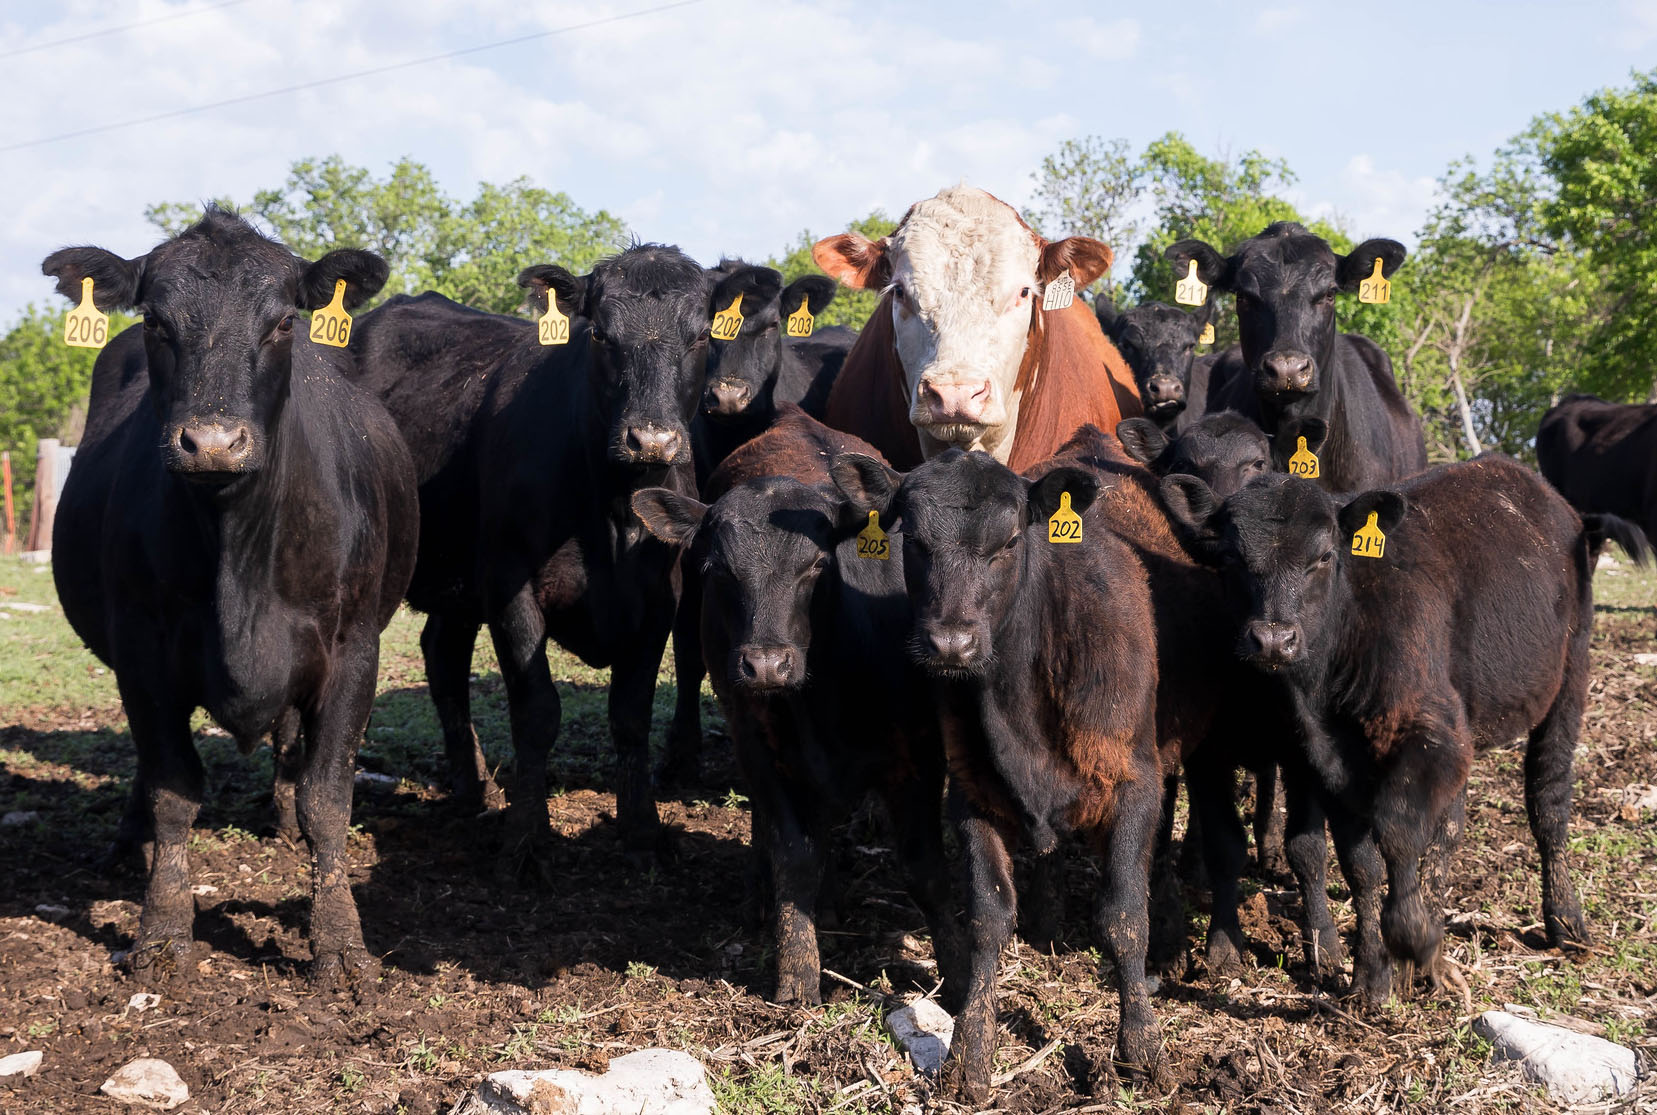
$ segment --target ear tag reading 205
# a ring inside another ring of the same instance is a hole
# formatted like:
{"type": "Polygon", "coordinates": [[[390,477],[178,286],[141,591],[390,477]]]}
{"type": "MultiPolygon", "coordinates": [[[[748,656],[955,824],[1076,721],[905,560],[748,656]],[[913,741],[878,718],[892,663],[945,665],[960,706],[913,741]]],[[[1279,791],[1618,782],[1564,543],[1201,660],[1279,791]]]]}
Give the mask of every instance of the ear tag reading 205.
{"type": "Polygon", "coordinates": [[[351,315],[344,309],[343,300],[347,285],[344,279],[336,280],[334,296],[328,305],[312,313],[309,337],[312,342],[342,348],[348,345],[352,323],[351,315]]]}
{"type": "MultiPolygon", "coordinates": [[[[1306,439],[1303,435],[1297,437],[1298,448],[1290,458],[1288,464],[1288,471],[1292,475],[1308,479],[1316,479],[1320,477],[1319,459],[1315,453],[1308,448],[1306,439]]],[[[1358,552],[1355,548],[1354,553],[1358,552]]]]}
{"type": "Polygon", "coordinates": [[[537,319],[537,334],[539,344],[543,346],[563,345],[570,341],[570,322],[568,317],[558,309],[555,295],[550,288],[547,292],[547,311],[537,319]]]}
{"type": "Polygon", "coordinates": [[[1200,306],[1207,300],[1208,286],[1197,277],[1198,264],[1196,260],[1190,260],[1187,277],[1176,282],[1175,299],[1180,304],[1190,306],[1200,306]]]}
{"type": "Polygon", "coordinates": [[[1386,537],[1378,526],[1378,513],[1370,510],[1365,526],[1356,531],[1353,536],[1350,551],[1355,556],[1362,556],[1374,558],[1384,557],[1386,537]]]}
{"type": "Polygon", "coordinates": [[[716,313],[712,324],[711,337],[724,341],[733,340],[739,335],[744,316],[741,311],[742,296],[740,292],[733,300],[729,307],[716,313]]]}
{"type": "Polygon", "coordinates": [[[879,512],[873,509],[868,513],[869,523],[857,536],[857,554],[859,558],[889,561],[890,547],[888,535],[879,526],[879,512]]]}
{"type": "Polygon", "coordinates": [[[1042,310],[1060,310],[1068,307],[1073,303],[1075,295],[1075,282],[1070,272],[1066,270],[1053,280],[1046,284],[1042,304],[1042,310]]]}
{"type": "Polygon", "coordinates": [[[64,341],[68,346],[100,349],[106,344],[108,332],[108,316],[96,308],[93,292],[94,280],[90,277],[83,277],[81,303],[67,313],[65,318],[64,341]]]}
{"type": "Polygon", "coordinates": [[[1212,345],[1216,339],[1215,329],[1213,323],[1209,322],[1204,327],[1198,338],[1197,343],[1201,345],[1212,345]]]}
{"type": "Polygon", "coordinates": [[[1359,287],[1359,299],[1361,303],[1372,304],[1388,304],[1390,300],[1390,281],[1382,275],[1383,260],[1377,256],[1374,262],[1374,270],[1370,277],[1361,281],[1359,287]]]}
{"type": "Polygon", "coordinates": [[[1060,508],[1049,518],[1048,529],[1048,538],[1050,543],[1080,543],[1083,538],[1083,523],[1081,517],[1072,510],[1070,492],[1061,493],[1060,508]]]}
{"type": "Polygon", "coordinates": [[[802,300],[798,309],[787,318],[786,325],[786,336],[797,338],[806,338],[811,336],[814,324],[814,317],[808,309],[808,296],[802,296],[802,300]]]}

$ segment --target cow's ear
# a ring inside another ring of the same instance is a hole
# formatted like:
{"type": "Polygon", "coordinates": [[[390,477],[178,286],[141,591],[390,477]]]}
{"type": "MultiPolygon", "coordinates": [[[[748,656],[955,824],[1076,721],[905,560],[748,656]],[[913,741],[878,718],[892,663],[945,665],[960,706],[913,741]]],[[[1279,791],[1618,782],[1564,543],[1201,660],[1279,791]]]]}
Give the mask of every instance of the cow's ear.
{"type": "Polygon", "coordinates": [[[820,314],[835,298],[838,288],[834,281],[822,275],[807,275],[795,280],[784,289],[781,298],[781,306],[785,315],[797,310],[803,298],[806,302],[808,312],[814,316],[820,314]]]}
{"type": "Polygon", "coordinates": [[[300,307],[313,312],[333,302],[337,282],[344,279],[346,285],[342,304],[347,309],[355,309],[380,291],[389,277],[389,265],[376,253],[358,249],[340,249],[330,252],[313,263],[305,264],[300,283],[300,307]]]}
{"type": "Polygon", "coordinates": [[[891,267],[887,240],[871,241],[856,232],[847,232],[828,237],[815,243],[812,249],[813,259],[824,273],[853,289],[882,289],[891,281],[891,267]]]}
{"type": "Polygon", "coordinates": [[[1210,522],[1218,506],[1218,502],[1211,488],[1199,477],[1182,473],[1175,473],[1164,477],[1160,484],[1162,502],[1174,520],[1198,535],[1205,536],[1210,533],[1210,522]]]}
{"type": "Polygon", "coordinates": [[[1327,439],[1330,424],[1324,419],[1313,416],[1288,420],[1280,429],[1276,440],[1287,455],[1298,451],[1298,437],[1305,437],[1308,450],[1315,454],[1319,452],[1327,439]]]}
{"type": "Polygon", "coordinates": [[[718,280],[712,291],[709,309],[709,318],[730,306],[739,296],[742,301],[740,312],[746,317],[753,317],[777,300],[782,290],[782,278],[779,272],[769,267],[742,265],[731,270],[718,280]]]}
{"type": "Polygon", "coordinates": [[[894,493],[902,480],[902,474],[873,457],[857,453],[844,453],[836,456],[830,464],[830,475],[837,488],[847,501],[866,515],[871,509],[880,512],[883,518],[887,515],[894,493]]]}
{"type": "Polygon", "coordinates": [[[565,269],[555,265],[535,265],[523,270],[517,277],[517,284],[527,291],[531,309],[538,315],[546,312],[549,292],[556,297],[559,311],[572,318],[589,316],[588,295],[590,288],[590,276],[575,276],[565,269]]]}
{"type": "Polygon", "coordinates": [[[1105,335],[1115,341],[1117,337],[1116,331],[1122,323],[1125,316],[1115,305],[1112,299],[1101,292],[1095,300],[1094,305],[1095,313],[1101,328],[1105,335]]]}
{"type": "Polygon", "coordinates": [[[1116,435],[1128,455],[1148,467],[1160,456],[1169,443],[1168,437],[1156,423],[1142,416],[1122,420],[1116,428],[1116,435]]]}
{"type": "Polygon", "coordinates": [[[1340,509],[1337,520],[1342,539],[1350,539],[1353,534],[1366,525],[1370,514],[1375,513],[1377,517],[1377,525],[1383,533],[1388,533],[1402,521],[1408,509],[1407,499],[1399,492],[1391,489],[1377,489],[1361,493],[1340,509]]]}
{"type": "Polygon", "coordinates": [[[708,509],[707,505],[666,488],[651,487],[637,490],[631,498],[632,509],[653,536],[672,545],[681,546],[687,544],[700,525],[708,509]]]}
{"type": "Polygon", "coordinates": [[[1394,240],[1382,238],[1374,238],[1363,242],[1346,255],[1337,257],[1336,277],[1339,288],[1349,293],[1357,290],[1361,282],[1372,275],[1376,259],[1381,260],[1383,278],[1389,278],[1402,264],[1408,252],[1404,245],[1394,240]]]}
{"type": "Polygon", "coordinates": [[[63,296],[78,303],[82,296],[84,278],[93,279],[94,304],[101,310],[129,309],[136,305],[147,256],[129,260],[104,249],[88,246],[64,248],[49,255],[42,263],[42,273],[57,279],[56,289],[63,296]]]}
{"type": "Polygon", "coordinates": [[[1214,290],[1229,289],[1231,267],[1228,259],[1220,255],[1214,248],[1204,241],[1193,239],[1177,241],[1164,250],[1164,256],[1173,263],[1177,279],[1184,279],[1188,273],[1190,261],[1196,260],[1197,265],[1197,277],[1214,290]]]}
{"type": "Polygon", "coordinates": [[[1078,289],[1085,287],[1109,271],[1114,261],[1114,254],[1109,246],[1094,238],[1081,236],[1073,236],[1047,243],[1042,248],[1036,276],[1043,285],[1056,279],[1068,269],[1078,289]]]}
{"type": "Polygon", "coordinates": [[[1033,524],[1045,523],[1062,507],[1064,495],[1068,493],[1071,511],[1080,516],[1094,502],[1100,490],[1100,483],[1097,474],[1084,469],[1073,467],[1060,467],[1029,483],[1027,494],[1027,520],[1033,524]]]}

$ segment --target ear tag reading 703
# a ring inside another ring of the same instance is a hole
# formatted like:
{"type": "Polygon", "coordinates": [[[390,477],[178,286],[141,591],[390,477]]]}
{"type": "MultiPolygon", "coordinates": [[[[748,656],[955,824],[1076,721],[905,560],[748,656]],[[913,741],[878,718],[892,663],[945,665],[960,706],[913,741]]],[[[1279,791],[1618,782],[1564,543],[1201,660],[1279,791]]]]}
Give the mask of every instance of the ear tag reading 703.
{"type": "MultiPolygon", "coordinates": [[[[1290,458],[1288,464],[1288,471],[1292,475],[1308,479],[1316,479],[1320,477],[1319,459],[1315,453],[1307,447],[1307,439],[1303,436],[1297,436],[1298,448],[1290,458]]],[[[1358,552],[1355,548],[1354,553],[1358,552]]]]}
{"type": "Polygon", "coordinates": [[[812,335],[814,323],[814,317],[809,310],[808,305],[809,300],[808,296],[802,296],[802,300],[798,309],[787,318],[786,325],[786,334],[791,337],[798,338],[806,338],[812,335]]]}
{"type": "Polygon", "coordinates": [[[547,311],[537,319],[537,334],[539,344],[543,346],[563,345],[570,341],[570,322],[568,316],[559,310],[554,292],[550,288],[547,292],[547,311]]]}
{"type": "Polygon", "coordinates": [[[890,547],[888,535],[879,526],[879,511],[871,510],[868,514],[868,524],[857,536],[857,554],[859,558],[889,561],[890,547]]]}
{"type": "Polygon", "coordinates": [[[1350,552],[1355,556],[1362,556],[1374,558],[1384,557],[1386,537],[1378,526],[1378,512],[1370,510],[1365,526],[1356,531],[1353,535],[1350,552]]]}
{"type": "Polygon", "coordinates": [[[64,341],[68,346],[100,349],[106,344],[108,332],[108,316],[96,308],[93,291],[95,281],[90,277],[82,277],[82,301],[67,313],[65,318],[64,341]]]}
{"type": "Polygon", "coordinates": [[[335,347],[346,347],[349,341],[353,319],[342,304],[347,284],[345,279],[338,279],[333,297],[328,305],[313,312],[310,325],[309,338],[312,342],[335,347]]]}
{"type": "Polygon", "coordinates": [[[1214,326],[1212,322],[1207,322],[1204,327],[1198,338],[1197,343],[1201,345],[1212,345],[1216,339],[1216,335],[1214,326]]]}
{"type": "Polygon", "coordinates": [[[1187,277],[1177,282],[1175,289],[1175,300],[1180,304],[1190,306],[1201,306],[1206,301],[1208,294],[1208,286],[1197,277],[1198,264],[1196,260],[1190,260],[1187,277]]]}
{"type": "Polygon", "coordinates": [[[1383,260],[1378,256],[1374,262],[1374,270],[1370,277],[1361,281],[1359,287],[1359,299],[1361,303],[1372,304],[1388,304],[1390,300],[1390,281],[1382,275],[1383,260]]]}
{"type": "Polygon", "coordinates": [[[1073,303],[1075,295],[1075,281],[1070,272],[1066,270],[1056,278],[1046,284],[1041,308],[1048,311],[1065,309],[1073,303]]]}
{"type": "Polygon", "coordinates": [[[1080,543],[1083,538],[1083,523],[1081,517],[1072,510],[1070,492],[1061,493],[1060,505],[1048,521],[1048,538],[1050,543],[1080,543]]]}
{"type": "Polygon", "coordinates": [[[727,309],[716,312],[710,334],[715,339],[726,341],[735,339],[739,334],[744,317],[741,311],[742,294],[738,294],[727,309]]]}

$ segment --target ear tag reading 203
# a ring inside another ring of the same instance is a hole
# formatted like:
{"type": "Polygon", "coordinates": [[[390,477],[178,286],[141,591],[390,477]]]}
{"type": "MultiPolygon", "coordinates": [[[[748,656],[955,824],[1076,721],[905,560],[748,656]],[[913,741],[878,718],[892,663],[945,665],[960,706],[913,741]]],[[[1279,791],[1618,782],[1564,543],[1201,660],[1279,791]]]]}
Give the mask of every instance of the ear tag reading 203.
{"type": "Polygon", "coordinates": [[[724,341],[734,340],[738,335],[745,316],[741,313],[742,295],[739,293],[733,300],[729,307],[716,313],[712,324],[711,337],[724,341]]]}
{"type": "Polygon", "coordinates": [[[1048,311],[1065,309],[1073,303],[1075,295],[1075,282],[1070,272],[1066,269],[1058,277],[1046,284],[1041,308],[1048,311]]]}
{"type": "Polygon", "coordinates": [[[857,536],[857,554],[859,558],[889,561],[890,547],[888,535],[879,526],[879,511],[871,510],[868,514],[868,524],[857,536]]]}
{"type": "MultiPolygon", "coordinates": [[[[1288,464],[1288,471],[1292,475],[1308,479],[1316,479],[1320,477],[1319,459],[1315,453],[1308,448],[1306,439],[1303,435],[1297,437],[1298,448],[1290,458],[1288,464]]],[[[1358,552],[1355,548],[1354,553],[1358,552]]]]}
{"type": "Polygon", "coordinates": [[[68,346],[101,349],[107,343],[108,327],[108,316],[96,308],[93,291],[95,281],[90,277],[82,277],[82,301],[65,315],[64,341],[68,346]]]}
{"type": "Polygon", "coordinates": [[[1359,299],[1361,303],[1372,304],[1388,304],[1390,300],[1390,281],[1382,275],[1383,260],[1377,256],[1374,262],[1374,270],[1370,277],[1361,281],[1359,287],[1359,299]]]}
{"type": "Polygon", "coordinates": [[[548,288],[547,295],[547,311],[537,319],[537,334],[539,344],[543,346],[563,345],[570,341],[570,322],[568,317],[558,309],[554,292],[548,288]]]}
{"type": "Polygon", "coordinates": [[[342,304],[347,284],[345,279],[338,279],[333,297],[328,305],[313,312],[308,336],[312,342],[342,348],[348,345],[353,320],[342,304]]]}
{"type": "Polygon", "coordinates": [[[1050,543],[1080,543],[1083,538],[1083,523],[1081,517],[1072,510],[1070,492],[1062,492],[1059,509],[1050,517],[1048,524],[1048,539],[1050,543]]]}
{"type": "Polygon", "coordinates": [[[1212,345],[1216,339],[1215,329],[1213,323],[1209,321],[1204,327],[1198,338],[1197,343],[1201,345],[1212,345]]]}
{"type": "Polygon", "coordinates": [[[802,300],[798,309],[787,318],[786,325],[786,335],[795,338],[806,338],[812,335],[814,323],[814,317],[808,309],[809,296],[802,296],[802,300]]]}
{"type": "Polygon", "coordinates": [[[1207,300],[1208,286],[1197,277],[1198,264],[1196,260],[1189,260],[1187,277],[1177,282],[1175,289],[1175,300],[1180,304],[1190,306],[1201,306],[1207,300]]]}
{"type": "Polygon", "coordinates": [[[1378,513],[1370,510],[1365,526],[1356,531],[1353,536],[1350,551],[1353,555],[1374,558],[1384,557],[1386,537],[1378,526],[1378,513]]]}

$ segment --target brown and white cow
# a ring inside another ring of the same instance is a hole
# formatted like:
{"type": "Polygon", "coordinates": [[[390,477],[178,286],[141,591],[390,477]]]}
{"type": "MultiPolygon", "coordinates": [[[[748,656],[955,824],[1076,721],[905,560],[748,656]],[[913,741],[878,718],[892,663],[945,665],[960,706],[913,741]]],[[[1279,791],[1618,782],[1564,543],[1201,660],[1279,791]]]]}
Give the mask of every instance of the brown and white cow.
{"type": "Polygon", "coordinates": [[[1112,266],[1112,249],[1096,239],[1077,236],[1049,242],[1027,226],[1012,207],[980,189],[956,185],[912,206],[894,232],[876,243],[851,231],[815,243],[812,257],[825,272],[851,288],[884,290],[882,301],[849,355],[827,404],[826,422],[874,443],[898,469],[906,469],[950,447],[984,450],[1018,471],[1052,455],[1077,427],[1090,422],[1112,430],[1120,419],[1142,413],[1131,371],[1079,298],[1063,309],[1042,309],[1046,287],[1068,273],[1080,290],[1112,266]]]}

